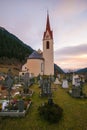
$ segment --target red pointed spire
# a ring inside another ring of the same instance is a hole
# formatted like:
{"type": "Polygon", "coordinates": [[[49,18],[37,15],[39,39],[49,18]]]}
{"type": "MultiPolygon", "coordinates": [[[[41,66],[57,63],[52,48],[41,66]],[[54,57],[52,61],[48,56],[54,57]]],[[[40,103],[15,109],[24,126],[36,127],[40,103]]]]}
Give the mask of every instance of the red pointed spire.
{"type": "Polygon", "coordinates": [[[46,26],[46,30],[51,30],[50,27],[49,17],[48,10],[47,12],[47,21],[46,26]]]}
{"type": "Polygon", "coordinates": [[[50,24],[48,10],[47,12],[47,17],[46,28],[46,32],[45,30],[43,38],[44,40],[47,32],[48,31],[51,39],[53,39],[53,32],[51,31],[50,24]]]}

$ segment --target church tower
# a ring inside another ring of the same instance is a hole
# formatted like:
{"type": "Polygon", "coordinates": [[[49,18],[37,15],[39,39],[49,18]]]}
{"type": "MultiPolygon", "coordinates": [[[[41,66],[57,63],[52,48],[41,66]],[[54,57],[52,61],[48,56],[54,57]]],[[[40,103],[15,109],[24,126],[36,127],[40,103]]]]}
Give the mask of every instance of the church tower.
{"type": "Polygon", "coordinates": [[[44,65],[44,75],[54,75],[54,52],[53,43],[54,45],[53,40],[53,33],[50,27],[49,15],[47,12],[47,20],[46,25],[46,29],[43,36],[43,51],[44,65]]]}

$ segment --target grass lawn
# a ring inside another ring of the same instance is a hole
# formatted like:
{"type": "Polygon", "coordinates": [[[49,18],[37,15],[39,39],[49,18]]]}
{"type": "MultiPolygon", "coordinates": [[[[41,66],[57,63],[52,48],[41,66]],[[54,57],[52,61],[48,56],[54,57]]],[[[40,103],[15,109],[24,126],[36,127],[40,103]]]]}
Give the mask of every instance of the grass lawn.
{"type": "MultiPolygon", "coordinates": [[[[34,93],[32,97],[32,104],[30,108],[28,113],[25,118],[0,118],[0,130],[87,130],[87,99],[77,99],[73,98],[67,94],[67,90],[63,89],[59,86],[57,86],[57,89],[53,91],[53,99],[55,103],[56,103],[63,108],[63,116],[59,123],[55,124],[50,124],[47,122],[41,119],[38,114],[38,110],[37,110],[39,105],[40,105],[45,101],[46,103],[47,99],[48,98],[43,98],[39,97],[40,88],[39,90],[38,85],[34,85],[30,87],[34,90],[34,93]]],[[[84,90],[86,93],[87,95],[87,85],[85,85],[84,90]]]]}

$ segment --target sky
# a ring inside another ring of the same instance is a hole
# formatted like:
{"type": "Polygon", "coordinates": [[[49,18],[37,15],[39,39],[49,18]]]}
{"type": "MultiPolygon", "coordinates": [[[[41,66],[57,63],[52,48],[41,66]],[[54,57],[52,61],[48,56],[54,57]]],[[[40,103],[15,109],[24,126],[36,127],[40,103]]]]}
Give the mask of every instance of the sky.
{"type": "Polygon", "coordinates": [[[46,25],[47,9],[49,12],[50,24],[52,31],[53,29],[54,43],[54,62],[63,69],[73,70],[76,69],[87,67],[87,0],[0,0],[0,26],[5,28],[6,29],[11,33],[12,33],[25,43],[30,46],[34,49],[36,50],[41,49],[42,51],[42,42],[43,34],[45,30],[46,25]]]}

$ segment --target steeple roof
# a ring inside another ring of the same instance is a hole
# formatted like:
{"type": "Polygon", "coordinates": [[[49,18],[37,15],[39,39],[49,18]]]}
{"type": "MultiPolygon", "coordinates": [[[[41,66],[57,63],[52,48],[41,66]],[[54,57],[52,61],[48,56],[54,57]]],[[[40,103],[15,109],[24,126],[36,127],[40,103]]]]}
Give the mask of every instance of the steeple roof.
{"type": "Polygon", "coordinates": [[[47,21],[46,26],[46,30],[51,30],[50,27],[49,15],[47,12],[47,21]]]}
{"type": "Polygon", "coordinates": [[[49,15],[47,11],[47,18],[46,27],[46,31],[44,32],[43,39],[45,39],[46,33],[48,31],[51,38],[52,40],[53,38],[53,32],[51,30],[50,26],[49,15]]]}

